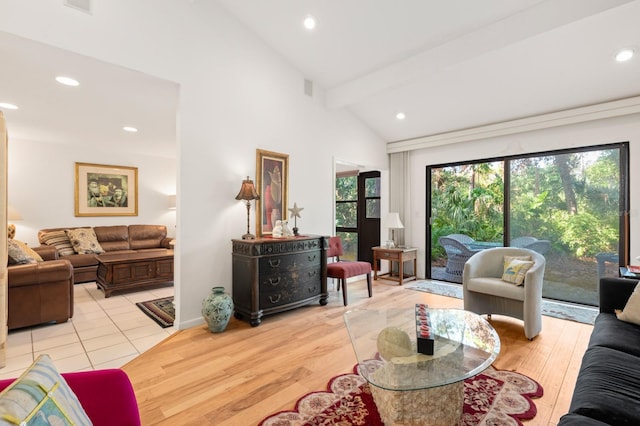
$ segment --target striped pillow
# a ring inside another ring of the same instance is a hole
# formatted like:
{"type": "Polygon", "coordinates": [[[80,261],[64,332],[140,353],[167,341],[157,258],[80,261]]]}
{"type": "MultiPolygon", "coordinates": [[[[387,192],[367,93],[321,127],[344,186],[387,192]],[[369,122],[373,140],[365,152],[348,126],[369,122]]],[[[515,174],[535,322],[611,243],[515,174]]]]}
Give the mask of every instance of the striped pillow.
{"type": "Polygon", "coordinates": [[[55,246],[60,256],[68,256],[76,254],[73,247],[65,231],[66,230],[57,230],[48,232],[40,234],[40,239],[41,243],[48,245],[55,246]]]}
{"type": "Polygon", "coordinates": [[[56,369],[48,355],[43,354],[16,380],[0,394],[0,426],[9,425],[51,424],[62,425],[91,425],[92,423],[75,395],[65,380],[56,369]]]}

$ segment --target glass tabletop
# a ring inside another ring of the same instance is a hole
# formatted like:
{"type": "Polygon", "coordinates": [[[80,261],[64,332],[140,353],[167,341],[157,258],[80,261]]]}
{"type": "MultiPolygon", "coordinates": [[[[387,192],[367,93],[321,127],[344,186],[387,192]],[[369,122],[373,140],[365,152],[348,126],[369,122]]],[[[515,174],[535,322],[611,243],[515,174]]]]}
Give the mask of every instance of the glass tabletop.
{"type": "Polygon", "coordinates": [[[500,339],[494,328],[483,318],[477,314],[459,309],[438,309],[428,308],[424,305],[417,305],[410,309],[350,310],[344,314],[344,319],[359,365],[359,373],[370,383],[381,388],[391,390],[415,390],[432,388],[458,382],[482,372],[495,360],[500,351],[500,339]]]}

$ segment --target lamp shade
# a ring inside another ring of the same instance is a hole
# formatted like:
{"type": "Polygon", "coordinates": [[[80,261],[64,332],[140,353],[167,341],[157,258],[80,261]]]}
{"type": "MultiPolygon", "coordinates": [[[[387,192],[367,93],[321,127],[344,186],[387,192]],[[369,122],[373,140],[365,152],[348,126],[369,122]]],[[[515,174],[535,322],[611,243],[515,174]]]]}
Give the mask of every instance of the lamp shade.
{"type": "Polygon", "coordinates": [[[168,209],[173,210],[177,209],[176,208],[176,195],[174,194],[168,196],[168,209]]]}
{"type": "Polygon", "coordinates": [[[389,212],[386,218],[386,224],[388,228],[397,229],[405,228],[404,227],[401,221],[397,212],[389,212]]]}
{"type": "Polygon", "coordinates": [[[256,191],[253,181],[249,179],[249,176],[247,176],[247,179],[243,180],[241,188],[238,194],[235,198],[237,200],[257,200],[261,198],[256,191]]]}
{"type": "Polygon", "coordinates": [[[22,220],[23,218],[19,212],[11,205],[8,205],[7,210],[7,219],[13,221],[18,220],[22,220]]]}

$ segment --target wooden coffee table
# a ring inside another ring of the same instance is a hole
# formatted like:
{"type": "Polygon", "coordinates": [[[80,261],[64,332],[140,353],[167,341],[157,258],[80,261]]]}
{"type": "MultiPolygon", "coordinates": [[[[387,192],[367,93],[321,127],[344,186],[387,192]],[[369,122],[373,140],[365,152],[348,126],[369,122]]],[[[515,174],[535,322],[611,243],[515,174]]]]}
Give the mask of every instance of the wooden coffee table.
{"type": "Polygon", "coordinates": [[[106,298],[110,297],[112,291],[142,287],[173,282],[173,272],[174,254],[173,250],[159,249],[130,254],[103,254],[96,257],[99,263],[97,273],[97,286],[103,290],[106,298]]]}

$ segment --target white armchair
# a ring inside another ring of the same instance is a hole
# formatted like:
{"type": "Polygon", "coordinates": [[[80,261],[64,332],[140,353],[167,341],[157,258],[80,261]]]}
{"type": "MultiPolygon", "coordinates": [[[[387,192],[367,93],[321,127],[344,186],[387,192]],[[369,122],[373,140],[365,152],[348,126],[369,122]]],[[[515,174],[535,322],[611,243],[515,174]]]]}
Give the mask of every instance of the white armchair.
{"type": "Polygon", "coordinates": [[[463,297],[465,309],[480,314],[496,314],[510,316],[524,321],[524,331],[527,338],[531,340],[540,333],[542,325],[541,314],[543,279],[546,262],[544,256],[531,250],[511,247],[501,247],[483,250],[472,256],[465,264],[463,274],[463,297]],[[504,268],[504,256],[530,256],[534,264],[526,273],[523,285],[518,286],[502,280],[504,268]]]}

